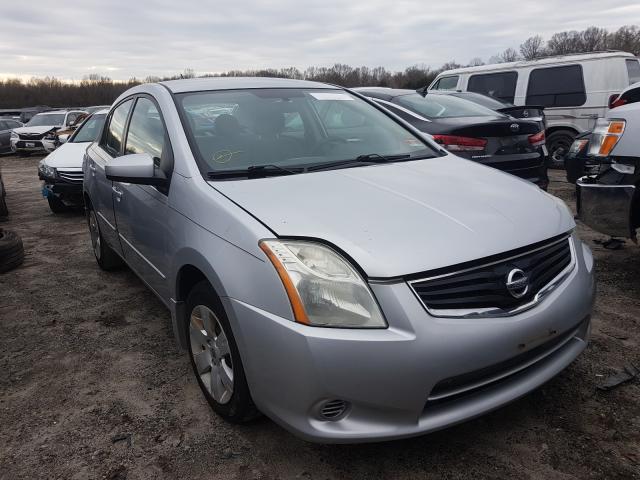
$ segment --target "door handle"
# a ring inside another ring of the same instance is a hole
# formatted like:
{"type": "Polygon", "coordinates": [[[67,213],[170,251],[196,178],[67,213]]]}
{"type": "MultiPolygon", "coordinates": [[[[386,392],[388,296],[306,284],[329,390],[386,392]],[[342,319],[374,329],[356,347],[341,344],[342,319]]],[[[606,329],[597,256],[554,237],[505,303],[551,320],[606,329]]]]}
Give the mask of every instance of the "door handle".
{"type": "Polygon", "coordinates": [[[96,175],[96,168],[94,164],[92,163],[89,164],[89,168],[91,171],[91,175],[94,176],[96,175]]]}
{"type": "Polygon", "coordinates": [[[123,191],[118,189],[116,186],[112,186],[112,190],[115,195],[116,199],[116,201],[120,202],[123,194],[123,191]]]}

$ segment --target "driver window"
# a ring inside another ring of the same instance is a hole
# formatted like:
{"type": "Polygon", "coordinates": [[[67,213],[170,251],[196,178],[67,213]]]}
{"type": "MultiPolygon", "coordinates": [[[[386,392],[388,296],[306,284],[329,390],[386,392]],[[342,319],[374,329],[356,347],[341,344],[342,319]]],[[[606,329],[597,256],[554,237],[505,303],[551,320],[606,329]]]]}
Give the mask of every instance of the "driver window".
{"type": "Polygon", "coordinates": [[[125,154],[134,154],[147,153],[153,158],[156,165],[169,177],[173,166],[171,153],[168,142],[168,137],[160,114],[155,104],[149,98],[141,97],[136,102],[131,118],[126,139],[125,154]]]}

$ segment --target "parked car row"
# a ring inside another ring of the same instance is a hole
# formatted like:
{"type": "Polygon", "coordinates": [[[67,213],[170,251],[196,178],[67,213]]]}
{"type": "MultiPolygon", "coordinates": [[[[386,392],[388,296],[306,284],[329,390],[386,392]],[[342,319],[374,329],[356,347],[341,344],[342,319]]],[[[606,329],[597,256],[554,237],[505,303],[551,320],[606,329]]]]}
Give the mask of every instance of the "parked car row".
{"type": "Polygon", "coordinates": [[[506,112],[449,94],[381,89],[346,89],[314,82],[261,78],[207,78],[144,84],[122,94],[111,109],[88,118],[69,141],[40,164],[47,198],[65,198],[58,186],[68,181],[61,175],[83,155],[81,187],[96,264],[107,271],[126,263],[169,308],[178,345],[188,351],[196,380],[211,408],[229,421],[244,422],[262,412],[304,439],[325,442],[354,442],[401,438],[429,432],[470,419],[520,397],[555,376],[578,356],[588,341],[594,287],[592,254],[576,235],[573,217],[564,204],[532,183],[544,186],[544,131],[539,110],[531,120],[515,118],[529,109],[506,112]],[[84,129],[101,115],[104,122],[95,142],[84,144],[84,129]],[[480,165],[491,162],[532,182],[480,165]],[[531,162],[526,172],[511,167],[519,162],[531,162]]]}
{"type": "Polygon", "coordinates": [[[516,105],[537,104],[545,107],[548,124],[546,132],[548,148],[554,164],[561,165],[575,138],[579,134],[593,130],[597,119],[603,117],[615,101],[622,102],[620,93],[630,85],[640,81],[640,64],[638,58],[629,53],[613,51],[606,52],[555,56],[531,61],[522,61],[456,69],[443,72],[429,85],[429,90],[456,90],[482,93],[516,105]]]}

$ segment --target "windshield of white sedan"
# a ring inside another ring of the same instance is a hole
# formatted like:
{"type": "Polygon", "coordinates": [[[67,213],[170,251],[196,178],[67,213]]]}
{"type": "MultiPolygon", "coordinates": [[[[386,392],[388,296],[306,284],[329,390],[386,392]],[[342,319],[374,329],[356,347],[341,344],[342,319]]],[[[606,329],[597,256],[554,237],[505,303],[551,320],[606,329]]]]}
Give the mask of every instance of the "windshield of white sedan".
{"type": "Polygon", "coordinates": [[[398,97],[394,100],[404,107],[428,118],[444,118],[482,116],[497,116],[500,115],[490,109],[476,103],[450,95],[428,94],[424,97],[417,93],[398,97]]]}
{"type": "Polygon", "coordinates": [[[31,127],[34,126],[61,126],[63,123],[65,118],[65,114],[38,114],[33,117],[25,126],[31,127]]]}
{"type": "Polygon", "coordinates": [[[252,89],[191,93],[178,95],[185,119],[185,126],[197,149],[195,153],[208,173],[269,169],[276,174],[294,173],[294,168],[305,170],[314,166],[330,166],[334,161],[337,165],[349,160],[384,162],[433,157],[437,153],[423,141],[368,103],[344,91],[338,90],[294,89],[252,89]]]}
{"type": "Polygon", "coordinates": [[[100,114],[98,115],[94,114],[81,125],[70,140],[73,143],[78,143],[95,142],[102,128],[107,114],[100,114]]]}

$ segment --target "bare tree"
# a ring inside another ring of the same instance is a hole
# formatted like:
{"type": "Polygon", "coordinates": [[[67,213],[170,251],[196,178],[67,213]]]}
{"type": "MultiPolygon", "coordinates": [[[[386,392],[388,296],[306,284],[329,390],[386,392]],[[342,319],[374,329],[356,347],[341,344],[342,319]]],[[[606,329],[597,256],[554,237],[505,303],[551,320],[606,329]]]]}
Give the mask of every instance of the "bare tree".
{"type": "Polygon", "coordinates": [[[593,26],[581,32],[582,50],[584,52],[590,52],[604,50],[607,48],[607,30],[593,26]]]}
{"type": "Polygon", "coordinates": [[[518,54],[514,48],[508,47],[500,56],[501,61],[505,63],[508,62],[513,62],[518,60],[518,54]]]}
{"type": "Polygon", "coordinates": [[[520,45],[519,49],[522,56],[525,60],[533,60],[539,58],[544,55],[544,51],[543,44],[544,40],[539,34],[528,39],[520,45]]]}
{"type": "Polygon", "coordinates": [[[471,59],[468,65],[469,66],[478,66],[485,65],[485,63],[482,59],[478,57],[473,57],[475,58],[471,59]]]}
{"type": "Polygon", "coordinates": [[[612,33],[607,36],[607,48],[611,49],[620,50],[632,53],[636,55],[640,55],[640,31],[638,27],[634,25],[632,26],[624,26],[620,28],[615,32],[612,33]]]}
{"type": "Polygon", "coordinates": [[[547,45],[547,50],[550,55],[561,55],[584,52],[584,46],[581,33],[576,31],[566,31],[554,34],[548,42],[547,45]]]}

